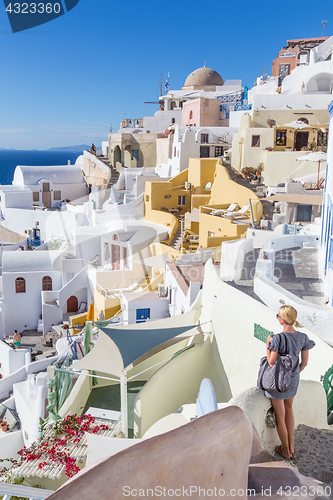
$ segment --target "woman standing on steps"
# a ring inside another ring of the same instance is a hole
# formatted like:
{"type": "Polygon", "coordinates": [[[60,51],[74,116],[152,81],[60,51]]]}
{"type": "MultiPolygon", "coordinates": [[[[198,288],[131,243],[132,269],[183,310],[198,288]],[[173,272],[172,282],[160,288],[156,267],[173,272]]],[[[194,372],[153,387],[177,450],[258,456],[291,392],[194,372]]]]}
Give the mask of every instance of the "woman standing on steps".
{"type": "Polygon", "coordinates": [[[271,391],[265,391],[265,396],[271,399],[277,423],[277,431],[281,441],[281,445],[276,447],[276,452],[286,459],[294,458],[294,417],[292,407],[299,383],[300,373],[307,365],[309,354],[309,350],[315,346],[315,343],[309,339],[307,335],[294,329],[302,326],[296,321],[297,315],[297,311],[291,306],[285,305],[280,308],[276,316],[280,324],[283,328],[284,335],[268,335],[266,344],[267,350],[267,359],[270,366],[273,366],[277,360],[278,354],[283,355],[289,354],[293,360],[293,368],[291,378],[291,384],[289,390],[285,392],[271,391]],[[299,355],[301,352],[301,363],[299,363],[299,355]]]}

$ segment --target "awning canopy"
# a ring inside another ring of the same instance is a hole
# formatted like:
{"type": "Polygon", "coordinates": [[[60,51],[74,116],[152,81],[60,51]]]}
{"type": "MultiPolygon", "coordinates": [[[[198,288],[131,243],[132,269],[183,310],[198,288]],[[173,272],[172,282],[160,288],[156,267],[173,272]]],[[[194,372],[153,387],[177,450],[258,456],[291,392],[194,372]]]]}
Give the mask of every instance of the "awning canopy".
{"type": "Polygon", "coordinates": [[[97,372],[104,373],[119,377],[123,371],[128,371],[144,357],[149,357],[148,353],[152,355],[162,350],[166,347],[165,343],[172,340],[178,342],[185,338],[198,333],[196,326],[194,324],[194,314],[192,311],[179,317],[177,327],[173,321],[174,317],[163,320],[151,321],[129,327],[110,327],[100,328],[97,340],[94,347],[85,357],[73,364],[71,368],[75,370],[93,370],[97,372]]]}
{"type": "Polygon", "coordinates": [[[326,161],[327,159],[327,154],[324,152],[313,152],[306,155],[301,156],[296,158],[297,161],[308,161],[319,162],[326,161]]]}
{"type": "Polygon", "coordinates": [[[323,201],[323,193],[315,194],[309,194],[287,193],[278,193],[274,195],[264,198],[269,201],[274,201],[274,202],[278,201],[290,203],[294,203],[306,205],[322,205],[323,201]]]}
{"type": "Polygon", "coordinates": [[[289,123],[277,126],[280,128],[284,127],[285,128],[292,128],[298,130],[306,128],[312,128],[312,125],[310,125],[302,121],[296,121],[296,120],[289,123]]]}

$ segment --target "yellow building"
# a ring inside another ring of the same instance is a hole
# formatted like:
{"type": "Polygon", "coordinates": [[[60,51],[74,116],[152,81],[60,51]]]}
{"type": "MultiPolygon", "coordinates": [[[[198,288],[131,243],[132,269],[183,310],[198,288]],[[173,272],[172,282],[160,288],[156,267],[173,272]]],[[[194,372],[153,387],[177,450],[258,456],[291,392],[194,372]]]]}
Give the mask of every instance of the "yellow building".
{"type": "Polygon", "coordinates": [[[232,181],[227,170],[223,166],[221,161],[214,158],[204,159],[195,158],[189,160],[189,168],[185,170],[173,178],[164,182],[146,182],[144,199],[145,205],[145,219],[169,227],[169,237],[167,244],[171,243],[178,229],[178,217],[188,212],[194,213],[195,209],[199,209],[198,217],[193,218],[185,234],[186,240],[183,246],[193,250],[197,246],[204,248],[219,246],[223,241],[245,237],[246,231],[252,221],[259,222],[262,212],[262,206],[260,200],[251,190],[232,181]],[[234,205],[234,212],[241,210],[241,214],[226,213],[230,205],[234,205]]]}

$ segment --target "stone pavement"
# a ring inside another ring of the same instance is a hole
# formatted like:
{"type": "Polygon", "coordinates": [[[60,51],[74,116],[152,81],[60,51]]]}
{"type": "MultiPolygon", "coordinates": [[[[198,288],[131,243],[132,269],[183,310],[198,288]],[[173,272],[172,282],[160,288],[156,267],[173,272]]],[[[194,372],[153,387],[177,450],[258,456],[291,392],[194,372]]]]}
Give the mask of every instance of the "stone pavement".
{"type": "MultiPolygon", "coordinates": [[[[294,294],[298,297],[311,303],[319,305],[325,305],[327,298],[324,293],[323,282],[319,277],[318,262],[318,248],[303,247],[301,248],[293,248],[276,252],[275,257],[275,268],[274,273],[279,279],[278,284],[286,290],[294,294]]],[[[241,277],[239,280],[228,283],[241,291],[259,300],[254,293],[254,278],[256,263],[260,251],[257,249],[246,254],[241,277]]]]}
{"type": "Polygon", "coordinates": [[[319,278],[318,261],[318,248],[303,247],[301,248],[293,248],[277,252],[275,255],[275,274],[279,279],[278,284],[298,297],[311,303],[319,305],[324,305],[327,299],[324,293],[322,280],[319,278]]]}

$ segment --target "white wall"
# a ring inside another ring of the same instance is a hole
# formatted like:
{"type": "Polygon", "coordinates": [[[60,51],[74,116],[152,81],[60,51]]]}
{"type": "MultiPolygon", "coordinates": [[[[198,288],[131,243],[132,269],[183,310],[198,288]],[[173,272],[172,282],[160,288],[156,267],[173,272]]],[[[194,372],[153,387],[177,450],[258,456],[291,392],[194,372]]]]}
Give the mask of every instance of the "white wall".
{"type": "MultiPolygon", "coordinates": [[[[23,448],[24,444],[22,430],[10,433],[7,433],[0,437],[0,459],[12,458],[18,460],[20,457],[17,452],[23,448]]],[[[13,466],[11,462],[6,461],[1,463],[1,467],[9,467],[13,466]]]]}
{"type": "Polygon", "coordinates": [[[133,293],[133,300],[128,300],[128,298],[124,297],[122,303],[123,315],[123,319],[126,324],[133,324],[137,322],[136,317],[136,313],[138,309],[143,309],[148,308],[150,311],[150,320],[164,319],[169,316],[169,302],[168,298],[158,298],[155,300],[145,300],[144,297],[140,300],[135,299],[135,293],[133,293]]]}
{"type": "MultiPolygon", "coordinates": [[[[4,377],[6,377],[11,374],[15,372],[25,365],[26,353],[31,352],[27,349],[14,349],[8,345],[4,342],[0,341],[0,352],[1,372],[4,377]]],[[[14,330],[9,333],[13,336],[14,330]]]]}
{"type": "Polygon", "coordinates": [[[49,275],[52,279],[52,289],[56,290],[61,288],[61,273],[56,272],[49,269],[45,271],[30,271],[30,273],[28,268],[25,272],[20,271],[14,272],[3,272],[3,278],[4,294],[3,309],[4,331],[6,335],[12,334],[15,328],[21,333],[24,329],[33,329],[37,328],[39,318],[42,313],[42,302],[41,298],[42,286],[42,278],[49,275]],[[15,293],[15,280],[19,277],[25,278],[25,293],[15,293]]]}
{"type": "MultiPolygon", "coordinates": [[[[187,286],[184,281],[184,286],[185,292],[184,292],[177,279],[181,280],[183,279],[178,272],[174,275],[169,266],[165,263],[164,272],[164,284],[168,290],[168,294],[170,305],[170,315],[175,316],[179,315],[189,310],[190,307],[194,302],[200,290],[200,282],[196,281],[190,282],[190,287],[187,286]]],[[[204,268],[200,269],[199,267],[199,273],[202,269],[202,272],[204,272],[204,268]]]]}
{"type": "MultiPolygon", "coordinates": [[[[329,428],[326,415],[327,405],[326,394],[320,382],[305,380],[301,380],[299,386],[298,391],[293,404],[293,409],[295,420],[295,429],[299,425],[305,425],[316,428],[323,429],[329,428]]],[[[271,405],[270,400],[264,396],[263,390],[254,387],[237,395],[228,402],[227,406],[236,405],[243,409],[248,416],[258,432],[263,446],[272,453],[280,441],[277,433],[276,428],[268,428],[265,422],[265,418],[267,411],[271,405]]]]}
{"type": "Polygon", "coordinates": [[[23,366],[17,370],[9,375],[1,379],[0,380],[0,399],[6,398],[9,397],[9,393],[13,390],[13,386],[14,384],[22,381],[25,380],[26,376],[26,370],[25,366],[23,366]]]}
{"type": "Polygon", "coordinates": [[[23,235],[24,235],[26,230],[27,237],[32,228],[36,227],[36,220],[39,224],[38,226],[41,231],[41,239],[45,241],[51,239],[52,236],[64,236],[68,239],[70,234],[72,234],[77,223],[75,214],[73,213],[61,211],[62,212],[54,212],[37,210],[7,209],[5,215],[6,220],[3,223],[4,227],[23,235]]]}
{"type": "Polygon", "coordinates": [[[24,442],[27,447],[31,446],[31,444],[39,439],[39,418],[44,418],[45,401],[47,393],[46,386],[46,373],[41,373],[36,376],[34,375],[29,375],[27,380],[16,384],[14,384],[14,394],[16,406],[16,409],[20,419],[24,442]]]}
{"type": "Polygon", "coordinates": [[[28,190],[12,191],[0,191],[1,207],[3,212],[9,208],[31,208],[33,204],[32,191],[28,190]]]}
{"type": "Polygon", "coordinates": [[[241,276],[244,265],[244,261],[246,253],[253,250],[253,242],[250,238],[245,240],[228,241],[222,242],[221,249],[221,255],[220,276],[222,280],[226,281],[230,281],[239,280],[241,276]]]}
{"type": "MultiPolygon", "coordinates": [[[[169,110],[160,111],[158,110],[153,116],[145,117],[144,120],[144,129],[145,133],[149,133],[154,134],[163,133],[168,126],[172,125],[172,118],[174,118],[176,123],[182,124],[182,109],[176,110],[169,110]]],[[[135,128],[132,129],[135,131],[135,128]]]]}

